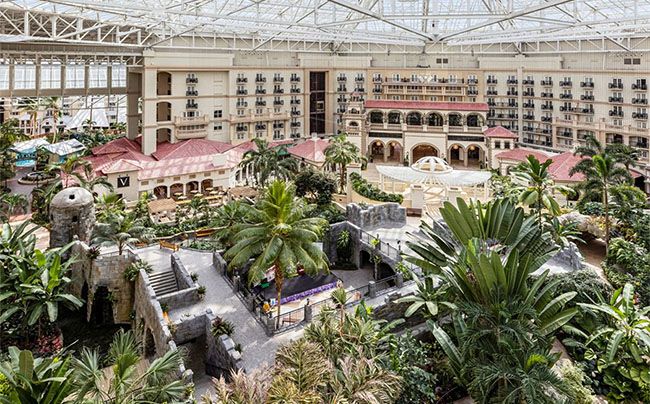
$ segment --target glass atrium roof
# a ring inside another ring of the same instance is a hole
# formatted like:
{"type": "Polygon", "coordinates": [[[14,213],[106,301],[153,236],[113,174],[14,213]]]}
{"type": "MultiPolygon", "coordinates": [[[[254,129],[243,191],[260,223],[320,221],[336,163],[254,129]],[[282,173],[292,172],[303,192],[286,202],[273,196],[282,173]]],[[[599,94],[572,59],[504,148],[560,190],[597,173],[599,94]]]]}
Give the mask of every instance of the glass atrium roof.
{"type": "Polygon", "coordinates": [[[647,37],[650,19],[650,0],[136,0],[6,0],[0,6],[1,25],[5,28],[0,35],[0,41],[58,41],[65,42],[102,41],[146,47],[169,46],[178,38],[190,44],[189,38],[200,39],[201,43],[219,38],[237,39],[250,42],[245,45],[253,50],[271,41],[300,41],[337,43],[389,44],[423,46],[431,44],[460,45],[578,40],[608,40],[627,52],[635,49],[628,40],[647,37]],[[53,18],[57,23],[51,28],[53,18]]]}

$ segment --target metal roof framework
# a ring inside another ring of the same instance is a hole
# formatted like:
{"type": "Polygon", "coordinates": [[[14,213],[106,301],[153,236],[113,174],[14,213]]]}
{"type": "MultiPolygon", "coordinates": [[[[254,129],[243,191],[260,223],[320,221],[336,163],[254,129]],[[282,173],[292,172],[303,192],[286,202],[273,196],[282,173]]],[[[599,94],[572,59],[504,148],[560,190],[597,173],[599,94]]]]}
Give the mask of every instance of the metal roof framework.
{"type": "Polygon", "coordinates": [[[125,49],[203,48],[249,50],[280,50],[345,52],[390,49],[425,53],[447,49],[457,51],[473,49],[480,53],[540,53],[568,49],[616,52],[640,52],[650,49],[650,0],[137,0],[3,0],[0,4],[0,45],[15,43],[119,46],[125,49]]]}

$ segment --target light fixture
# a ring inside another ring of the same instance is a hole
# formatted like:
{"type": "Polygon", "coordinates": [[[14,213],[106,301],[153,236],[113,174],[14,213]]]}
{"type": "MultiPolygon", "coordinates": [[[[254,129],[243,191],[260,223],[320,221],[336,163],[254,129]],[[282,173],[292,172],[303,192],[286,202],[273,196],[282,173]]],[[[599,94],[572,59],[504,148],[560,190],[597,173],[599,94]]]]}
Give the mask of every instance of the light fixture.
{"type": "Polygon", "coordinates": [[[469,150],[473,151],[475,148],[475,146],[471,146],[470,145],[469,150]]]}
{"type": "Polygon", "coordinates": [[[460,149],[459,148],[459,146],[455,144],[454,146],[453,144],[453,149],[456,150],[460,149]]]}
{"type": "Polygon", "coordinates": [[[381,142],[380,141],[376,141],[375,144],[376,146],[380,146],[381,144],[381,142]]]}

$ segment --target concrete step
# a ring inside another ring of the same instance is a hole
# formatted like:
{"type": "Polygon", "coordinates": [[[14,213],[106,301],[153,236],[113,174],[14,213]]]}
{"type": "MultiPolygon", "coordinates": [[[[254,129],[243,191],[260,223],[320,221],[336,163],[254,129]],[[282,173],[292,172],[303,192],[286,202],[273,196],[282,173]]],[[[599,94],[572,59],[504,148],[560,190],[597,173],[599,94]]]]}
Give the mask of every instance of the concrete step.
{"type": "Polygon", "coordinates": [[[171,271],[158,272],[149,274],[149,279],[152,287],[157,296],[159,296],[177,291],[178,291],[178,286],[174,272],[170,270],[171,271]]]}

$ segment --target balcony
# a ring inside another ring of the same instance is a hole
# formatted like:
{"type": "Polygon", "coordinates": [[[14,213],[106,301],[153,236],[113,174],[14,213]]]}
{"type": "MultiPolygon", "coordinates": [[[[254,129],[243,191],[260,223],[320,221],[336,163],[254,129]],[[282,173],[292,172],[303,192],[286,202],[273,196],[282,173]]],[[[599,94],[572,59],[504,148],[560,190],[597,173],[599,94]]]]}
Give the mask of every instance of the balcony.
{"type": "Polygon", "coordinates": [[[280,76],[274,76],[274,80],[273,78],[274,83],[280,83],[284,82],[284,78],[280,76]]]}
{"type": "Polygon", "coordinates": [[[290,93],[300,93],[301,91],[301,89],[297,88],[291,88],[290,91],[290,93]]]}
{"type": "Polygon", "coordinates": [[[592,108],[581,108],[583,109],[578,109],[577,112],[583,114],[593,115],[595,112],[596,111],[592,108]]]}
{"type": "Polygon", "coordinates": [[[553,86],[553,81],[551,80],[542,80],[541,83],[542,86],[547,87],[553,86]]]}
{"type": "Polygon", "coordinates": [[[275,94],[282,94],[284,93],[284,89],[280,88],[275,88],[273,92],[275,94]]]}
{"type": "Polygon", "coordinates": [[[495,90],[487,90],[486,93],[486,95],[490,96],[494,96],[498,95],[498,92],[495,90]]]}
{"type": "Polygon", "coordinates": [[[256,88],[255,94],[266,94],[266,89],[262,89],[258,88],[257,90],[256,88]]]}
{"type": "Polygon", "coordinates": [[[522,104],[523,108],[527,108],[530,109],[534,108],[534,103],[532,102],[526,102],[522,104]]]}
{"type": "Polygon", "coordinates": [[[467,83],[471,85],[475,85],[478,84],[478,79],[474,78],[469,78],[471,79],[467,79],[467,83]]]}
{"type": "Polygon", "coordinates": [[[244,108],[248,107],[248,102],[237,102],[236,105],[237,108],[244,108]]]}
{"type": "Polygon", "coordinates": [[[568,112],[570,109],[570,107],[564,106],[563,105],[559,107],[560,112],[568,112]]]}
{"type": "Polygon", "coordinates": [[[594,101],[594,96],[592,95],[581,95],[580,99],[584,101],[594,101]]]}
{"type": "Polygon", "coordinates": [[[236,79],[236,83],[247,83],[248,81],[249,80],[245,77],[239,77],[236,79]]]}
{"type": "Polygon", "coordinates": [[[191,117],[186,117],[178,116],[174,117],[174,126],[185,126],[204,125],[208,125],[209,120],[207,115],[203,115],[199,116],[191,117]]]}
{"type": "Polygon", "coordinates": [[[256,101],[255,104],[257,106],[266,106],[266,101],[256,101]]]}
{"type": "Polygon", "coordinates": [[[572,85],[572,81],[568,80],[570,81],[560,81],[559,84],[561,87],[571,87],[572,85]]]}
{"type": "Polygon", "coordinates": [[[284,105],[284,100],[275,100],[273,104],[276,106],[283,105],[284,105]]]}
{"type": "Polygon", "coordinates": [[[355,80],[357,83],[362,82],[364,81],[364,77],[362,76],[359,76],[355,77],[355,80]]]}
{"type": "Polygon", "coordinates": [[[299,105],[301,102],[301,100],[297,99],[292,99],[291,101],[290,99],[290,104],[293,105],[299,105]]]}
{"type": "Polygon", "coordinates": [[[256,83],[264,83],[266,82],[266,78],[262,76],[256,76],[256,83]]]}
{"type": "Polygon", "coordinates": [[[648,113],[644,113],[634,112],[632,113],[632,117],[633,119],[642,120],[647,120],[648,118],[648,113]]]}
{"type": "Polygon", "coordinates": [[[611,89],[623,89],[623,83],[621,82],[622,83],[616,82],[612,82],[614,83],[608,83],[608,88],[611,89]]]}
{"type": "Polygon", "coordinates": [[[187,102],[186,105],[186,109],[196,109],[198,108],[198,104],[194,102],[187,102]]]}
{"type": "Polygon", "coordinates": [[[640,104],[647,105],[648,103],[648,99],[644,98],[633,98],[632,100],[632,104],[640,104]]]}
{"type": "Polygon", "coordinates": [[[647,84],[639,83],[633,83],[631,87],[633,89],[631,90],[642,91],[647,91],[648,87],[647,84]]]}
{"type": "Polygon", "coordinates": [[[570,93],[563,93],[561,94],[560,94],[559,98],[562,99],[573,99],[573,95],[570,93]]]}
{"type": "Polygon", "coordinates": [[[541,95],[542,98],[553,98],[553,93],[542,92],[541,95]]]}
{"type": "Polygon", "coordinates": [[[609,97],[608,99],[610,103],[623,103],[623,97],[609,97]]]}
{"type": "Polygon", "coordinates": [[[487,82],[488,85],[493,84],[498,84],[498,80],[495,78],[489,78],[488,77],[487,82]]]}
{"type": "Polygon", "coordinates": [[[296,116],[301,115],[301,112],[297,110],[293,110],[289,113],[293,116],[296,116]]]}
{"type": "Polygon", "coordinates": [[[339,87],[338,89],[337,87],[337,92],[347,92],[347,88],[345,87],[339,87]]]}
{"type": "Polygon", "coordinates": [[[238,95],[247,95],[248,93],[249,92],[245,89],[241,90],[237,90],[236,93],[238,95]]]}
{"type": "Polygon", "coordinates": [[[507,84],[511,85],[515,85],[518,84],[518,80],[516,79],[508,79],[507,82],[507,84]]]}
{"type": "Polygon", "coordinates": [[[523,85],[528,86],[533,86],[535,82],[535,81],[531,79],[527,79],[522,81],[523,85]]]}
{"type": "Polygon", "coordinates": [[[290,124],[292,128],[296,127],[300,127],[301,125],[301,123],[299,122],[291,122],[291,124],[290,124]]]}
{"type": "Polygon", "coordinates": [[[467,93],[467,95],[473,96],[477,96],[478,94],[478,90],[468,90],[467,93]]]}
{"type": "Polygon", "coordinates": [[[518,91],[514,90],[508,90],[507,93],[508,96],[516,96],[518,95],[518,91]]]}
{"type": "Polygon", "coordinates": [[[534,91],[528,91],[521,94],[525,97],[534,97],[535,95],[534,91]]]}
{"type": "Polygon", "coordinates": [[[541,119],[542,122],[552,122],[552,117],[548,116],[542,116],[541,119]]]}
{"type": "Polygon", "coordinates": [[[581,87],[584,88],[594,88],[594,82],[581,82],[581,87]]]}
{"type": "Polygon", "coordinates": [[[196,90],[187,90],[186,92],[186,96],[198,96],[198,91],[196,90]]]}
{"type": "Polygon", "coordinates": [[[624,112],[623,111],[615,110],[610,110],[609,112],[609,116],[612,117],[622,117],[624,116],[624,112]]]}
{"type": "Polygon", "coordinates": [[[355,88],[354,92],[361,93],[365,93],[365,88],[359,87],[357,88],[355,88]]]}
{"type": "Polygon", "coordinates": [[[337,76],[337,81],[340,82],[345,82],[347,81],[347,77],[345,76],[339,76],[338,78],[337,76]]]}
{"type": "Polygon", "coordinates": [[[196,77],[187,77],[186,79],[186,83],[189,84],[197,84],[198,82],[198,78],[196,77]]]}
{"type": "Polygon", "coordinates": [[[382,81],[382,80],[381,76],[373,76],[372,80],[374,84],[375,83],[381,83],[382,81]]]}
{"type": "Polygon", "coordinates": [[[534,114],[527,114],[523,115],[523,120],[535,120],[535,118],[534,114]]]}

